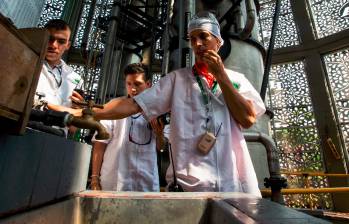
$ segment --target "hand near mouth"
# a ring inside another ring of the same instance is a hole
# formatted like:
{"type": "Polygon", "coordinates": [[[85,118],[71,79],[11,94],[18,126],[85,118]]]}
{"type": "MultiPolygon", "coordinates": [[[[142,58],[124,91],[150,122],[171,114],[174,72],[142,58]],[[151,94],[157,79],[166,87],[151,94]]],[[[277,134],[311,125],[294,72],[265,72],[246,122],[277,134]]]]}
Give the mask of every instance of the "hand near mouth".
{"type": "Polygon", "coordinates": [[[205,52],[201,57],[202,62],[207,64],[208,66],[208,71],[213,74],[216,78],[220,75],[225,73],[224,69],[224,65],[218,53],[213,50],[209,50],[205,52]]]}

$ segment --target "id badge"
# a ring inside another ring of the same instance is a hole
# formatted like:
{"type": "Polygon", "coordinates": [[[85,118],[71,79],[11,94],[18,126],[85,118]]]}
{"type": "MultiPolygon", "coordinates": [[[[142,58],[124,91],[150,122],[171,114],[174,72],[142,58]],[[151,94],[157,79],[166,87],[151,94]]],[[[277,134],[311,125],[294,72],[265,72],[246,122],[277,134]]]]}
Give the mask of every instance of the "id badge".
{"type": "Polygon", "coordinates": [[[216,138],[214,134],[210,132],[206,132],[200,140],[198,144],[198,151],[202,153],[203,155],[207,155],[210,151],[214,145],[216,141],[216,138]]]}

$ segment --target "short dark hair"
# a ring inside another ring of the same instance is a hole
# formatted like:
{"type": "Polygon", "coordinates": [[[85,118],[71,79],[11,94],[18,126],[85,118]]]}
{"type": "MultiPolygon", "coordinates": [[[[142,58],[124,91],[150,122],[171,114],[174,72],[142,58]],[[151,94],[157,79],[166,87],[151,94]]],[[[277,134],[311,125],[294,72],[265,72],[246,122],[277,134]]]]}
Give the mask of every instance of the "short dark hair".
{"type": "Polygon", "coordinates": [[[151,80],[152,79],[151,75],[148,71],[148,69],[146,65],[142,63],[134,63],[127,65],[124,70],[124,75],[126,79],[126,76],[132,74],[143,73],[144,75],[144,80],[147,81],[151,80]]]}
{"type": "Polygon", "coordinates": [[[50,29],[51,28],[58,30],[69,30],[69,31],[71,30],[68,24],[64,20],[60,19],[51,19],[53,20],[49,20],[44,26],[44,28],[50,29]]]}

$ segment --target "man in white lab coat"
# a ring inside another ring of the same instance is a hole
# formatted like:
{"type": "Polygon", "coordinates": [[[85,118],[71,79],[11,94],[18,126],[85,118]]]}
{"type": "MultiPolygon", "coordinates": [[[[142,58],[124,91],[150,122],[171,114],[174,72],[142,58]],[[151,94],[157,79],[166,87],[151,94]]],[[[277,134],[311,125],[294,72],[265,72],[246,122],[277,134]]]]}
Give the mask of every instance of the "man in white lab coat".
{"type": "MultiPolygon", "coordinates": [[[[140,112],[138,114],[119,120],[102,120],[101,122],[106,128],[111,137],[107,140],[93,140],[94,144],[92,156],[92,163],[91,190],[128,191],[134,191],[155,192],[160,190],[157,162],[157,151],[163,148],[165,143],[164,132],[164,125],[155,119],[149,123],[140,112]]],[[[124,71],[126,88],[128,97],[132,98],[151,87],[151,78],[147,70],[146,66],[140,63],[135,63],[127,66],[124,71]]]]}
{"type": "MultiPolygon", "coordinates": [[[[70,40],[71,32],[69,25],[64,20],[58,19],[54,19],[47,22],[44,27],[49,31],[49,37],[48,44],[45,55],[45,58],[37,86],[35,99],[36,104],[40,105],[40,100],[47,101],[49,109],[60,111],[65,110],[66,107],[80,107],[72,104],[72,99],[79,101],[83,101],[83,96],[79,93],[83,92],[83,80],[73,69],[62,60],[63,54],[70,48],[71,44],[70,40]]],[[[68,128],[62,129],[57,127],[58,135],[67,136],[68,132],[68,128]]],[[[76,133],[76,128],[72,126],[69,128],[70,134],[76,133]]]]}
{"type": "Polygon", "coordinates": [[[44,27],[49,31],[49,39],[44,62],[37,87],[36,94],[43,94],[42,99],[53,105],[60,106],[71,107],[72,105],[71,96],[78,100],[83,100],[82,96],[74,90],[83,88],[83,80],[76,72],[62,60],[62,56],[71,46],[70,40],[71,31],[67,23],[60,19],[52,19],[44,27]]]}
{"type": "MultiPolygon", "coordinates": [[[[147,119],[151,119],[171,110],[170,138],[173,152],[174,169],[179,183],[185,191],[209,191],[232,192],[245,192],[260,196],[256,175],[251,160],[241,129],[251,127],[259,116],[265,112],[265,107],[259,95],[244,75],[224,68],[223,62],[217,53],[223,42],[220,33],[219,23],[212,13],[203,12],[193,17],[189,24],[188,30],[192,48],[194,52],[196,61],[193,68],[183,68],[169,73],[151,88],[136,96],[132,99],[116,100],[107,103],[103,109],[95,109],[97,119],[119,119],[142,111],[147,119]]],[[[167,172],[167,180],[169,184],[174,180],[171,165],[167,172]]],[[[75,115],[79,115],[81,111],[75,111],[75,115]]]]}

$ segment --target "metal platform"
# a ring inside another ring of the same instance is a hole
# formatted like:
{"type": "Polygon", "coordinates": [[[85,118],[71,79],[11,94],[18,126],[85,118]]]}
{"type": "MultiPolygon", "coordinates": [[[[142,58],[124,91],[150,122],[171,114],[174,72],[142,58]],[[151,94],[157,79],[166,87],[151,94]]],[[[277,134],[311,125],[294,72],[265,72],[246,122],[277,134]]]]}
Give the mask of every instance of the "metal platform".
{"type": "Polygon", "coordinates": [[[193,223],[208,224],[215,223],[219,224],[230,223],[266,223],[270,224],[279,223],[330,223],[322,220],[283,206],[273,202],[242,193],[153,193],[119,192],[86,191],[78,194],[71,198],[64,201],[10,217],[0,221],[1,224],[6,223],[18,224],[21,223],[51,223],[49,224],[68,223],[76,224],[83,223],[125,223],[129,224],[136,223],[193,223]]]}

